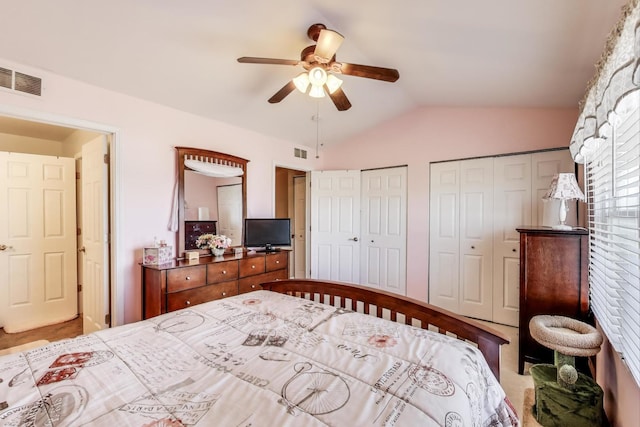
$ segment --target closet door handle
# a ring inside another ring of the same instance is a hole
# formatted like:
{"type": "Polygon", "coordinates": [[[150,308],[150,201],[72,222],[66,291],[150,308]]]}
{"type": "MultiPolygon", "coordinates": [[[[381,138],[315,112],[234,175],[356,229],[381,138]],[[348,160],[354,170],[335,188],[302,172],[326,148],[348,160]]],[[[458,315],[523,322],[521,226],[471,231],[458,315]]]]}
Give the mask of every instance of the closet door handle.
{"type": "Polygon", "coordinates": [[[471,249],[475,249],[475,245],[474,247],[472,244],[471,249]]]}

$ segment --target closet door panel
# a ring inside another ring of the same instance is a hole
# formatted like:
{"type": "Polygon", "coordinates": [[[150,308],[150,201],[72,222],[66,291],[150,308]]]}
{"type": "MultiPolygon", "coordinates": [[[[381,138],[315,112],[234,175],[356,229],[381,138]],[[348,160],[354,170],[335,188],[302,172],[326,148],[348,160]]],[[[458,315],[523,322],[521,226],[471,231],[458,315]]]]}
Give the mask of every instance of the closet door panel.
{"type": "Polygon", "coordinates": [[[460,304],[459,313],[471,317],[487,320],[492,320],[492,262],[493,252],[492,245],[493,223],[493,158],[488,158],[467,160],[460,162],[460,261],[460,304]]]}
{"type": "Polygon", "coordinates": [[[459,178],[459,161],[431,164],[430,197],[430,226],[429,230],[430,240],[429,291],[429,303],[458,313],[459,285],[459,279],[458,275],[459,265],[459,192],[460,187],[459,178]]]}
{"type": "MultiPolygon", "coordinates": [[[[559,218],[560,200],[543,200],[542,198],[547,191],[555,174],[567,172],[570,173],[575,173],[575,164],[572,159],[569,150],[557,150],[537,153],[532,153],[532,207],[533,207],[531,224],[537,226],[552,226],[559,223],[559,218]]],[[[567,201],[567,207],[569,208],[566,219],[567,224],[577,226],[577,202],[567,201]]]]}
{"type": "Polygon", "coordinates": [[[518,326],[519,318],[519,234],[515,229],[523,224],[531,223],[532,208],[531,203],[531,154],[499,157],[494,160],[494,215],[495,221],[493,246],[494,251],[493,316],[493,321],[513,326],[518,326]]]}

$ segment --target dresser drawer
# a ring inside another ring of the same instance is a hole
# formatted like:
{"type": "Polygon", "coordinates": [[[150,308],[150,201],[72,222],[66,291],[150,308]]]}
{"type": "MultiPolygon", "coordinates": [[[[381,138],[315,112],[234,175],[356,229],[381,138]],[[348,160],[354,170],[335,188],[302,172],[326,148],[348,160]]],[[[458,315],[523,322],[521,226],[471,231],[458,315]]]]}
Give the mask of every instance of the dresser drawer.
{"type": "Polygon", "coordinates": [[[173,292],[203,286],[205,285],[206,269],[205,264],[196,266],[172,269],[167,271],[167,292],[173,292]]]}
{"type": "Polygon", "coordinates": [[[173,293],[167,295],[167,311],[173,311],[210,301],[220,299],[238,294],[238,280],[217,284],[200,287],[201,288],[187,290],[173,293]]]}
{"type": "Polygon", "coordinates": [[[254,257],[244,258],[239,260],[240,278],[260,274],[265,272],[265,259],[264,255],[259,257],[254,257]]]}
{"type": "Polygon", "coordinates": [[[238,264],[237,260],[232,260],[234,261],[229,261],[213,263],[207,265],[207,283],[211,284],[212,283],[223,282],[231,280],[234,280],[238,278],[238,264]]]}
{"type": "Polygon", "coordinates": [[[238,290],[240,294],[263,289],[259,284],[265,283],[271,281],[282,279],[286,279],[288,275],[287,270],[282,269],[277,271],[266,273],[259,275],[247,277],[239,280],[238,290]]]}
{"type": "Polygon", "coordinates": [[[265,259],[266,265],[266,271],[268,272],[277,270],[287,268],[288,264],[288,260],[289,252],[278,252],[280,253],[266,255],[265,259]]]}

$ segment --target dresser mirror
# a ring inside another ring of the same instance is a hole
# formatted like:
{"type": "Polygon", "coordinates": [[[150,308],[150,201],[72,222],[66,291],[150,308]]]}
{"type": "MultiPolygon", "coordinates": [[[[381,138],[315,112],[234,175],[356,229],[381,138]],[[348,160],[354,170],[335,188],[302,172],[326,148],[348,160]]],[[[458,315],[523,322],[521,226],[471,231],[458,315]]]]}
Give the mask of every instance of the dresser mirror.
{"type": "Polygon", "coordinates": [[[182,258],[186,249],[193,249],[194,239],[197,235],[206,233],[223,234],[232,239],[232,246],[242,245],[243,224],[246,213],[246,172],[248,160],[223,153],[201,149],[185,147],[176,147],[176,156],[178,175],[178,230],[176,238],[177,257],[182,258]]]}

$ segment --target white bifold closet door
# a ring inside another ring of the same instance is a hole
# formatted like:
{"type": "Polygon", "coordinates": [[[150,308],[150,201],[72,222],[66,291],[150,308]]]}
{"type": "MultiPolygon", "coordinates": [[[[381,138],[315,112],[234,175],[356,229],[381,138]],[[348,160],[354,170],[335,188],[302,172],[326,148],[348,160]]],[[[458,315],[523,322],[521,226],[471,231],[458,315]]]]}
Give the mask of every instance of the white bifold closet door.
{"type": "MultiPolygon", "coordinates": [[[[557,201],[541,201],[555,173],[574,171],[574,164],[567,149],[544,152],[436,163],[431,165],[430,186],[430,229],[429,302],[465,316],[517,326],[519,311],[519,235],[515,228],[528,225],[551,225],[556,222],[559,206],[557,201]]],[[[569,223],[575,225],[577,220],[575,204],[572,204],[569,223]]]]}
{"type": "Polygon", "coordinates": [[[493,205],[493,166],[491,157],[464,161],[440,163],[431,165],[431,210],[430,231],[431,235],[430,278],[430,303],[467,316],[484,319],[492,317],[492,248],[491,239],[493,227],[492,209],[493,205]]]}

